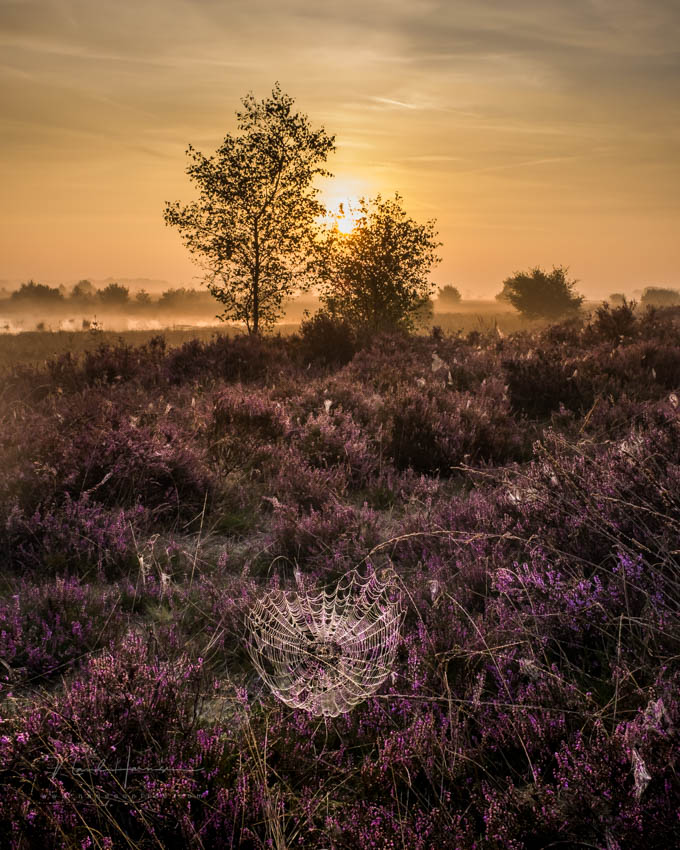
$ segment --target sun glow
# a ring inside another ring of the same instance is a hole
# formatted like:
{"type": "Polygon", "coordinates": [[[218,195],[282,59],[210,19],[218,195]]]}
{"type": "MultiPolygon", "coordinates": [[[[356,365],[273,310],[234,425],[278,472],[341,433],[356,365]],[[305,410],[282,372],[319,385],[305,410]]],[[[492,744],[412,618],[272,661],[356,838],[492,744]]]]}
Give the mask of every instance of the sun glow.
{"type": "Polygon", "coordinates": [[[332,229],[337,229],[340,234],[347,235],[354,231],[361,216],[361,199],[372,197],[379,189],[370,182],[357,176],[337,175],[332,182],[322,187],[320,191],[320,200],[323,204],[326,212],[323,218],[323,225],[332,229]]]}
{"type": "Polygon", "coordinates": [[[331,214],[333,223],[342,234],[348,234],[353,231],[360,216],[358,209],[358,205],[356,201],[346,200],[339,203],[336,211],[331,214]]]}

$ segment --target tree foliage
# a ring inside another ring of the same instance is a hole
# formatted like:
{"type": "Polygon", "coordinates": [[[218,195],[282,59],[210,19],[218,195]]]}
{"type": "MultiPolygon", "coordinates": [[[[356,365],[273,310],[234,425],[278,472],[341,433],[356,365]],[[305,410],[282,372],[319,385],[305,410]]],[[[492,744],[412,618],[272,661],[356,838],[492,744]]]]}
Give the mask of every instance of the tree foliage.
{"type": "Polygon", "coordinates": [[[578,312],[584,297],[574,293],[573,289],[577,281],[567,279],[567,267],[556,267],[549,273],[537,266],[526,272],[517,272],[503,282],[503,290],[497,297],[510,303],[525,317],[531,319],[539,318],[558,319],[578,312]]]}
{"type": "Polygon", "coordinates": [[[257,101],[251,93],[242,99],[243,109],[237,112],[238,135],[227,135],[213,156],[206,157],[190,145],[187,151],[190,161],[187,173],[198,189],[199,199],[186,205],[166,202],[165,223],[178,228],[185,244],[205,271],[205,281],[211,293],[224,306],[220,319],[243,321],[249,332],[256,334],[281,316],[283,301],[297,288],[306,288],[305,275],[319,216],[325,212],[312,183],[317,176],[330,176],[322,165],[334,148],[334,137],[328,135],[324,128],[312,129],[306,115],[293,111],[294,101],[276,84],[269,98],[257,101]]]}
{"type": "Polygon", "coordinates": [[[323,303],[331,313],[342,317],[355,327],[371,332],[398,328],[411,329],[417,322],[420,313],[426,312],[433,287],[428,278],[431,267],[441,260],[436,252],[440,244],[436,239],[435,221],[429,221],[421,225],[408,217],[402,205],[402,197],[397,193],[393,199],[384,199],[379,195],[373,200],[360,199],[355,228],[349,233],[341,233],[337,227],[331,230],[322,252],[320,277],[323,303]]]}
{"type": "Polygon", "coordinates": [[[38,283],[30,279],[27,283],[23,283],[20,288],[12,293],[11,298],[14,301],[33,300],[47,302],[60,302],[64,300],[62,294],[58,288],[38,283]]]}
{"type": "Polygon", "coordinates": [[[454,285],[446,285],[439,288],[437,294],[438,301],[447,306],[457,305],[461,302],[462,296],[459,290],[454,285]]]}
{"type": "Polygon", "coordinates": [[[98,297],[103,304],[113,307],[126,305],[129,301],[129,289],[122,285],[115,283],[111,283],[104,288],[98,291],[98,297]]]}
{"type": "Polygon", "coordinates": [[[661,307],[672,306],[676,306],[680,304],[680,293],[678,290],[661,287],[646,287],[643,292],[640,302],[642,306],[656,306],[661,307]]]}
{"type": "Polygon", "coordinates": [[[97,291],[96,287],[87,279],[82,279],[74,285],[71,294],[71,298],[75,300],[86,301],[93,299],[96,295],[97,291]]]}

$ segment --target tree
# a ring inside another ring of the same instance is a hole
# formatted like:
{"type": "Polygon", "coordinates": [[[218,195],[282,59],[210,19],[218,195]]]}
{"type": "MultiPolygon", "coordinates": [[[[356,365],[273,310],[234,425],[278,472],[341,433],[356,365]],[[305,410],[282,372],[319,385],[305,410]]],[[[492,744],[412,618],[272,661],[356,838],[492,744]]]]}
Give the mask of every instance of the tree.
{"type": "Polygon", "coordinates": [[[97,290],[94,285],[87,279],[82,279],[74,285],[71,293],[71,297],[73,300],[84,301],[91,301],[96,295],[97,290]]]}
{"type": "Polygon", "coordinates": [[[661,307],[676,306],[680,303],[680,291],[662,287],[646,287],[643,292],[640,300],[641,305],[646,307],[651,306],[661,307]]]}
{"type": "Polygon", "coordinates": [[[292,111],[294,102],[276,83],[270,97],[258,102],[251,93],[242,99],[243,109],[236,114],[240,135],[227,135],[214,156],[206,157],[190,145],[187,152],[191,162],[186,171],[199,190],[199,200],[187,205],[166,202],[165,223],[177,227],[185,244],[205,271],[205,281],[211,293],[224,307],[220,319],[244,321],[249,333],[257,334],[281,315],[283,302],[297,288],[306,289],[309,256],[318,226],[315,222],[326,211],[317,199],[318,190],[311,185],[316,176],[331,176],[321,165],[334,149],[334,138],[323,129],[313,130],[306,115],[292,111]]]}
{"type": "Polygon", "coordinates": [[[138,306],[146,307],[152,303],[151,295],[143,288],[136,293],[135,297],[135,301],[138,306]]]}
{"type": "Polygon", "coordinates": [[[447,306],[451,306],[459,304],[462,300],[462,296],[459,290],[454,286],[450,285],[446,285],[438,289],[437,297],[438,301],[447,306]]]}
{"type": "Polygon", "coordinates": [[[183,287],[175,289],[171,288],[163,292],[158,302],[159,307],[175,309],[176,310],[189,309],[203,306],[204,299],[209,301],[209,296],[202,291],[193,288],[189,289],[183,287]]]}
{"type": "Polygon", "coordinates": [[[126,305],[129,300],[129,288],[116,283],[111,283],[103,289],[98,291],[98,296],[102,304],[111,307],[120,307],[126,305]]]}
{"type": "Polygon", "coordinates": [[[360,199],[355,228],[349,233],[342,233],[336,226],[331,230],[321,251],[317,273],[321,287],[322,301],[329,312],[343,318],[356,328],[371,332],[401,328],[411,330],[417,322],[419,312],[426,311],[433,285],[428,280],[429,271],[440,259],[435,252],[441,243],[436,240],[435,221],[429,221],[422,225],[409,218],[403,208],[401,196],[397,193],[394,198],[385,200],[379,195],[373,200],[360,199]]]}
{"type": "Polygon", "coordinates": [[[558,319],[578,312],[584,297],[574,293],[573,288],[578,281],[567,279],[568,268],[564,267],[554,267],[551,273],[547,273],[538,266],[526,272],[518,272],[504,281],[500,297],[507,300],[525,317],[531,319],[539,318],[558,319]]]}
{"type": "Polygon", "coordinates": [[[54,303],[63,301],[64,299],[62,294],[58,288],[38,283],[30,279],[27,283],[23,283],[18,290],[11,293],[11,300],[16,301],[26,301],[31,300],[54,303]]]}
{"type": "Polygon", "coordinates": [[[623,302],[611,307],[607,300],[597,307],[589,329],[596,339],[604,339],[615,343],[625,338],[631,338],[636,334],[638,323],[635,310],[636,306],[635,301],[628,301],[623,295],[623,302]]]}

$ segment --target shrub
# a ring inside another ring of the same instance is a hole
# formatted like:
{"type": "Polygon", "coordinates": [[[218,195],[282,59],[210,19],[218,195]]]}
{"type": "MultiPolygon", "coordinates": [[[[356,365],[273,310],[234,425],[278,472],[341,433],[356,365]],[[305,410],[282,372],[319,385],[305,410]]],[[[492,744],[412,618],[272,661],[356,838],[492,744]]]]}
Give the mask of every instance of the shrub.
{"type": "Polygon", "coordinates": [[[38,506],[32,514],[26,514],[16,504],[10,512],[3,530],[3,541],[10,567],[17,571],[31,569],[40,571],[85,574],[115,573],[135,559],[135,532],[139,532],[148,521],[147,511],[139,505],[130,509],[107,510],[84,494],[74,501],[66,492],[62,506],[52,505],[38,506]]]}
{"type": "Polygon", "coordinates": [[[576,556],[585,552],[589,562],[597,564],[608,558],[616,546],[634,554],[645,551],[653,563],[669,563],[669,553],[675,550],[673,527],[680,512],[675,481],[680,474],[680,424],[674,410],[664,405],[648,407],[640,421],[632,426],[623,440],[599,445],[588,441],[573,445],[554,432],[546,430],[537,457],[523,478],[521,489],[532,492],[532,498],[521,507],[523,532],[528,535],[536,534],[544,546],[576,556]]]}
{"type": "Polygon", "coordinates": [[[300,451],[311,464],[320,468],[331,468],[338,467],[345,470],[349,482],[355,487],[364,487],[380,468],[380,449],[354,421],[351,415],[339,408],[334,411],[325,411],[310,415],[300,430],[298,438],[300,451]]]}
{"type": "Polygon", "coordinates": [[[449,307],[457,305],[461,302],[462,298],[460,291],[455,287],[451,285],[446,285],[438,289],[437,298],[440,303],[443,307],[449,307]]]}
{"type": "Polygon", "coordinates": [[[680,291],[674,289],[659,287],[646,287],[643,292],[640,301],[641,305],[645,307],[649,306],[664,307],[676,306],[680,304],[680,291]]]}
{"type": "Polygon", "coordinates": [[[224,389],[215,396],[212,414],[207,430],[211,454],[225,471],[247,468],[265,451],[270,444],[276,443],[291,431],[291,424],[282,402],[276,401],[265,391],[236,386],[224,389]]]}
{"type": "Polygon", "coordinates": [[[159,308],[166,308],[172,310],[194,310],[202,308],[210,308],[212,304],[211,298],[209,293],[204,291],[193,289],[183,288],[169,289],[163,292],[158,302],[159,308]]]}
{"type": "Polygon", "coordinates": [[[71,299],[85,303],[91,302],[95,296],[97,291],[94,285],[88,279],[82,279],[74,285],[71,294],[71,299]]]}
{"type": "Polygon", "coordinates": [[[278,379],[292,370],[291,358],[285,341],[279,337],[269,338],[241,335],[230,337],[219,334],[211,342],[205,343],[198,340],[193,340],[169,352],[165,362],[165,372],[170,383],[179,384],[195,381],[202,383],[214,384],[218,379],[232,383],[252,383],[278,379]]]}
{"type": "Polygon", "coordinates": [[[610,307],[606,301],[595,310],[595,318],[589,327],[590,336],[593,341],[605,341],[614,343],[633,338],[637,332],[637,318],[635,314],[635,301],[628,302],[624,297],[623,301],[616,306],[610,307]]]}
{"type": "Polygon", "coordinates": [[[261,483],[265,499],[305,510],[318,510],[329,504],[337,504],[348,488],[347,473],[342,467],[318,467],[310,464],[295,446],[277,445],[263,451],[259,457],[257,467],[253,474],[253,478],[261,483]]]}
{"type": "Polygon", "coordinates": [[[573,293],[573,288],[576,282],[567,278],[567,268],[557,266],[549,274],[539,267],[535,267],[526,272],[516,272],[513,276],[506,279],[503,284],[503,296],[525,317],[531,319],[539,318],[558,319],[566,315],[578,312],[584,297],[573,293]]]}
{"type": "Polygon", "coordinates": [[[75,359],[52,378],[41,366],[8,380],[1,416],[0,486],[5,572],[0,602],[0,845],[17,849],[66,847],[332,847],[341,850],[367,844],[519,850],[557,845],[667,850],[680,808],[680,595],[678,541],[680,530],[680,308],[648,311],[629,323],[615,305],[592,318],[509,336],[377,335],[343,367],[301,368],[300,341],[220,339],[157,355],[121,351],[102,354],[88,379],[75,359]],[[351,712],[325,721],[282,706],[255,675],[247,653],[244,618],[254,598],[268,589],[316,588],[352,568],[393,569],[406,607],[394,664],[379,691],[351,712]],[[162,531],[174,516],[162,507],[170,476],[179,480],[178,498],[202,514],[205,482],[214,488],[199,535],[162,531]]]}
{"type": "Polygon", "coordinates": [[[146,344],[134,347],[121,342],[116,345],[100,345],[95,351],[86,351],[80,358],[68,352],[46,362],[46,369],[54,391],[56,387],[58,393],[82,391],[88,387],[106,384],[119,384],[129,382],[138,382],[147,387],[157,386],[161,381],[161,368],[166,354],[166,345],[164,336],[160,335],[153,338],[146,344]]]}
{"type": "Polygon", "coordinates": [[[0,502],[10,506],[15,503],[28,515],[41,504],[61,503],[66,493],[75,501],[84,493],[90,493],[98,502],[109,507],[132,507],[141,503],[164,522],[179,518],[189,518],[202,508],[206,495],[212,493],[213,477],[207,466],[203,448],[190,437],[195,424],[191,420],[192,408],[178,410],[159,396],[148,402],[148,395],[133,388],[121,387],[119,392],[91,389],[75,396],[59,396],[46,400],[45,406],[31,416],[8,423],[5,443],[2,447],[3,473],[0,482],[0,502]],[[30,442],[32,463],[26,463],[26,447],[30,442]]]}
{"type": "Polygon", "coordinates": [[[585,412],[592,406],[595,396],[594,390],[583,374],[583,365],[578,361],[571,361],[559,356],[555,349],[541,348],[527,356],[503,360],[503,368],[507,382],[510,404],[514,412],[536,419],[543,419],[562,406],[570,411],[585,412]]]}
{"type": "MultiPolygon", "coordinates": [[[[206,787],[214,802],[221,799],[214,782],[222,754],[228,777],[231,762],[217,732],[200,729],[198,722],[206,688],[201,664],[181,657],[170,660],[156,658],[139,636],[129,636],[122,645],[90,660],[82,676],[76,679],[66,693],[45,697],[21,718],[21,723],[0,739],[0,836],[7,846],[63,846],[64,836],[78,837],[78,846],[91,846],[93,835],[102,846],[114,847],[112,836],[141,847],[172,846],[180,836],[185,847],[208,828],[214,817],[203,809],[206,787]],[[196,821],[196,806],[204,811],[196,821]]],[[[230,806],[221,804],[225,811],[217,826],[231,835],[234,824],[224,819],[230,806]]]]}
{"type": "Polygon", "coordinates": [[[295,508],[281,507],[275,511],[270,550],[272,554],[285,557],[295,564],[301,565],[308,571],[314,571],[322,576],[322,581],[329,580],[329,570],[337,576],[356,566],[380,540],[378,515],[365,505],[361,508],[332,504],[325,509],[311,510],[305,515],[295,508]]]}
{"type": "Polygon", "coordinates": [[[12,671],[14,679],[45,677],[56,674],[64,675],[73,664],[82,660],[96,648],[109,642],[121,628],[122,620],[117,604],[117,595],[113,589],[81,584],[77,578],[58,578],[52,582],[35,586],[24,580],[14,587],[10,597],[0,601],[0,656],[12,671]]]}
{"type": "Polygon", "coordinates": [[[443,388],[401,388],[390,400],[386,413],[388,426],[386,451],[400,470],[410,468],[419,473],[438,473],[449,476],[453,468],[462,464],[507,463],[525,456],[528,448],[526,430],[521,428],[511,415],[504,385],[497,380],[485,381],[478,394],[460,393],[443,388]]]}
{"type": "Polygon", "coordinates": [[[326,311],[321,310],[312,316],[303,320],[300,327],[300,352],[304,361],[319,363],[325,366],[339,366],[348,363],[354,355],[357,347],[356,335],[351,325],[344,319],[333,315],[326,311]]]}

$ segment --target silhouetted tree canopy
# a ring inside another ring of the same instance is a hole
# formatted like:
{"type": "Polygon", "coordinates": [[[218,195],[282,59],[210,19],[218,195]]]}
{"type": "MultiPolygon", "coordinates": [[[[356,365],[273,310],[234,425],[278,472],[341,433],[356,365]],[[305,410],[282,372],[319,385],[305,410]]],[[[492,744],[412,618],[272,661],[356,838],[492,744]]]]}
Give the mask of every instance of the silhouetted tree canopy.
{"type": "Polygon", "coordinates": [[[122,306],[128,303],[129,299],[129,288],[116,283],[112,283],[98,291],[98,297],[102,303],[108,306],[122,306]]]}
{"type": "Polygon", "coordinates": [[[306,115],[293,111],[294,100],[276,84],[269,97],[258,102],[251,93],[242,99],[243,109],[237,113],[239,135],[227,135],[215,154],[208,158],[190,145],[187,151],[191,161],[187,173],[198,189],[199,199],[190,204],[166,203],[165,222],[179,230],[185,244],[206,272],[205,281],[211,293],[224,307],[220,319],[244,321],[249,332],[256,334],[281,316],[283,302],[294,290],[306,287],[306,274],[313,241],[318,228],[315,222],[326,211],[317,199],[318,190],[311,185],[316,176],[331,176],[321,165],[334,149],[334,138],[323,129],[313,130],[306,115]]]}
{"type": "Polygon", "coordinates": [[[189,289],[182,287],[181,288],[169,289],[163,292],[158,302],[160,307],[164,307],[178,309],[185,309],[198,306],[202,301],[210,299],[209,293],[191,288],[189,289]]]}
{"type": "Polygon", "coordinates": [[[53,302],[60,302],[64,300],[63,296],[59,289],[50,287],[45,284],[40,284],[30,279],[28,282],[21,285],[19,289],[12,293],[11,300],[35,300],[53,302]]]}
{"type": "Polygon", "coordinates": [[[409,218],[403,208],[401,196],[397,193],[393,199],[384,199],[379,195],[373,200],[361,199],[358,210],[359,214],[354,229],[349,233],[343,233],[336,227],[330,232],[322,252],[318,272],[325,308],[332,314],[343,318],[355,327],[372,332],[399,328],[410,329],[431,309],[430,296],[434,285],[428,280],[431,267],[440,261],[436,252],[441,243],[436,240],[435,221],[429,221],[422,225],[409,218]]]}
{"type": "Polygon", "coordinates": [[[642,294],[640,302],[642,306],[675,306],[680,304],[680,292],[671,288],[655,287],[646,287],[642,294]]]}
{"type": "Polygon", "coordinates": [[[567,279],[567,267],[556,267],[549,273],[537,266],[526,272],[518,272],[504,281],[502,291],[497,297],[510,303],[525,317],[531,319],[540,318],[557,319],[577,313],[583,301],[583,296],[574,293],[573,289],[577,281],[567,279]]]}
{"type": "Polygon", "coordinates": [[[462,296],[459,290],[454,285],[446,285],[438,289],[437,298],[443,305],[448,306],[459,304],[462,300],[462,296]]]}
{"type": "Polygon", "coordinates": [[[96,287],[87,279],[81,279],[73,288],[71,294],[71,299],[82,301],[89,300],[95,297],[97,293],[96,287]]]}

